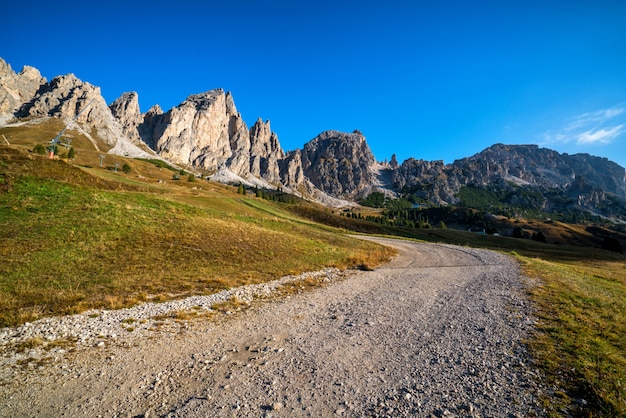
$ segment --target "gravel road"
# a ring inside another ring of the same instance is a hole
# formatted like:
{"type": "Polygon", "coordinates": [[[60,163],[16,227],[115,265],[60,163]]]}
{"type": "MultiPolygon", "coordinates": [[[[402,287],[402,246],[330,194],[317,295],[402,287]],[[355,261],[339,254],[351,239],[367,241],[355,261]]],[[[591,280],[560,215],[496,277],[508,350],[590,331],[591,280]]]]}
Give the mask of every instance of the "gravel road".
{"type": "MultiPolygon", "coordinates": [[[[143,332],[128,332],[117,335],[100,334],[101,342],[79,345],[72,351],[58,350],[47,364],[17,367],[15,356],[5,355],[0,378],[0,416],[209,417],[381,416],[520,417],[545,415],[537,400],[545,389],[522,343],[533,327],[532,309],[525,292],[530,280],[521,276],[517,265],[511,258],[490,251],[452,246],[368,238],[397,248],[400,254],[391,262],[371,272],[357,272],[319,289],[274,301],[253,303],[251,309],[215,320],[171,321],[143,332]]],[[[29,328],[44,327],[52,333],[56,320],[29,324],[29,328]]],[[[15,334],[5,329],[0,337],[15,342],[15,334]]]]}

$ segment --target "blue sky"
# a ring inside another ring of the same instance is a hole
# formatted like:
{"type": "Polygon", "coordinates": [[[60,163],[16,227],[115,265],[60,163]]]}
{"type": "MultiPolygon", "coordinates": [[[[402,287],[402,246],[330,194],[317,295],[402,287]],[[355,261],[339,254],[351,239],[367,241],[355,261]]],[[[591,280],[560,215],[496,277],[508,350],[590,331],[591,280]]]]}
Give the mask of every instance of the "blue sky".
{"type": "Polygon", "coordinates": [[[269,119],[285,150],[300,148],[323,130],[363,131],[378,161],[396,154],[400,161],[410,157],[448,162],[474,154],[495,143],[534,144],[569,153],[585,152],[608,158],[626,167],[626,1],[563,1],[340,1],[225,0],[215,1],[112,1],[102,2],[28,2],[3,5],[3,23],[0,27],[0,55],[18,72],[24,64],[37,67],[47,79],[70,72],[99,87],[108,103],[126,91],[138,91],[142,112],[157,102],[167,111],[190,95],[219,87],[232,92],[237,107],[249,126],[258,118],[269,119]]]}

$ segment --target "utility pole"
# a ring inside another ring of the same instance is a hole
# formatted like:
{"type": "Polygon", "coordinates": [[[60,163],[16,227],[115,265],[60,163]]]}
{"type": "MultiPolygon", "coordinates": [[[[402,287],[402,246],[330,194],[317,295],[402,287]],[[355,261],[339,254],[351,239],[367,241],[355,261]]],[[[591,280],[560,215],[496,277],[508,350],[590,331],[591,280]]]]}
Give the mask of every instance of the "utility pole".
{"type": "Polygon", "coordinates": [[[3,135],[2,136],[6,142],[8,146],[9,144],[10,146],[10,144],[7,138],[3,135]]]}

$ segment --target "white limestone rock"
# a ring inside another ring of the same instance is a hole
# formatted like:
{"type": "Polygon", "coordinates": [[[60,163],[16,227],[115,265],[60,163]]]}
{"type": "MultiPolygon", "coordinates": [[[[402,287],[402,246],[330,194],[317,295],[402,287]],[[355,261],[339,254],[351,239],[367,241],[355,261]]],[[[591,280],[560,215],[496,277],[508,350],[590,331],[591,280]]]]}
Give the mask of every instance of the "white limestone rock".
{"type": "Polygon", "coordinates": [[[10,65],[0,58],[0,119],[7,120],[13,117],[13,114],[25,103],[30,102],[37,92],[47,81],[36,68],[25,66],[19,73],[15,73],[12,69],[10,65]]]}

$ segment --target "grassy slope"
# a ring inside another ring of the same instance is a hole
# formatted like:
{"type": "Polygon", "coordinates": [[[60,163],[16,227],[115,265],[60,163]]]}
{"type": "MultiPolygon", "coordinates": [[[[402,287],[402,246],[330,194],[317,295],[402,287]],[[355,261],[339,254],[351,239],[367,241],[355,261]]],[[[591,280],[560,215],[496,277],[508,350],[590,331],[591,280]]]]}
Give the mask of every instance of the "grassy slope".
{"type": "Polygon", "coordinates": [[[95,307],[115,308],[154,298],[159,300],[191,294],[214,292],[229,287],[258,282],[327,266],[373,265],[388,257],[391,250],[347,237],[335,229],[305,221],[283,211],[279,205],[253,198],[244,198],[227,186],[205,182],[170,181],[166,185],[140,180],[131,173],[152,170],[149,163],[130,161],[134,169],[128,176],[101,168],[80,168],[62,161],[53,161],[12,148],[0,147],[0,156],[0,250],[0,325],[13,325],[47,315],[71,313],[95,307]]]}

